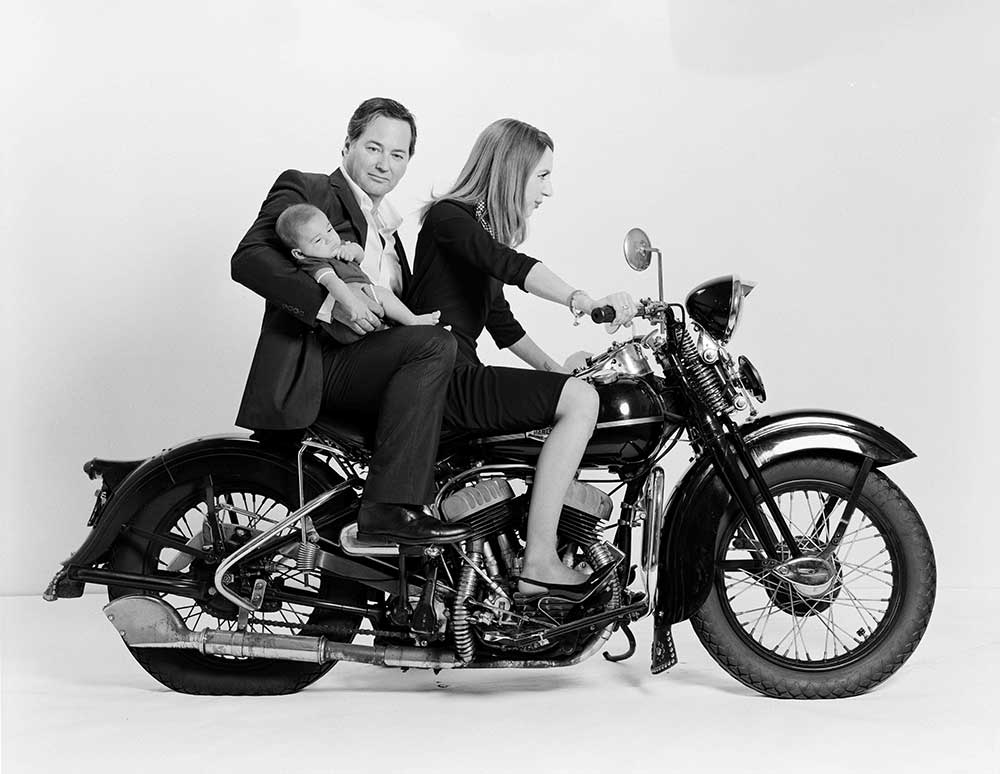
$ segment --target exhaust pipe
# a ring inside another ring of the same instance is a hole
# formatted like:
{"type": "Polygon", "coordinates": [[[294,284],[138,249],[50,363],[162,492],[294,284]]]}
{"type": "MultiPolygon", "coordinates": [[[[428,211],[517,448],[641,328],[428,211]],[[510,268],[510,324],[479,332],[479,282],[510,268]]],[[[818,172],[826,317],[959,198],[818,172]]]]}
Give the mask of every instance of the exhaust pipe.
{"type": "Polygon", "coordinates": [[[454,668],[463,665],[450,650],[401,646],[368,646],[333,642],[321,636],[289,635],[206,629],[196,632],[189,630],[175,609],[159,598],[139,595],[129,595],[114,600],[104,607],[104,613],[130,648],[176,648],[193,649],[207,655],[276,659],[314,663],[345,661],[381,666],[436,669],[454,668]]]}

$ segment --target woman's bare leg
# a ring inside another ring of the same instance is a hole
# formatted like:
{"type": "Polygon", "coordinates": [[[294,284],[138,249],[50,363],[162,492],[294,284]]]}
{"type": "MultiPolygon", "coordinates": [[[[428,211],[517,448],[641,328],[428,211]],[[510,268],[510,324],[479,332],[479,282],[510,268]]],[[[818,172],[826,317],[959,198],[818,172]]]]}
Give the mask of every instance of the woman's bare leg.
{"type": "MultiPolygon", "coordinates": [[[[542,449],[537,463],[529,509],[525,554],[522,574],[526,577],[545,582],[568,584],[582,583],[585,579],[584,575],[564,565],[557,554],[556,531],[566,492],[577,470],[584,451],[594,429],[598,412],[599,400],[597,393],[589,384],[577,379],[570,379],[565,384],[558,403],[553,428],[542,449]]],[[[539,587],[521,581],[518,588],[523,592],[542,591],[539,587]]]]}

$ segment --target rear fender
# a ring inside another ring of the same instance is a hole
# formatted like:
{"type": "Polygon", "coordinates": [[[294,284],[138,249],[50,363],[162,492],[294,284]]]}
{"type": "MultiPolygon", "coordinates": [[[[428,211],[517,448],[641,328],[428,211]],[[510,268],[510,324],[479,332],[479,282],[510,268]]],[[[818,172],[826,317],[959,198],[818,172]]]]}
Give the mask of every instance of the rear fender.
{"type": "MultiPolygon", "coordinates": [[[[63,566],[90,567],[107,561],[109,550],[124,528],[141,508],[152,499],[182,478],[186,467],[207,457],[216,458],[220,465],[237,464],[244,458],[266,459],[295,470],[297,447],[265,445],[241,433],[198,438],[168,449],[144,461],[123,479],[108,499],[91,531],[78,550],[63,562],[63,566]]],[[[307,455],[303,455],[304,476],[322,489],[329,489],[340,482],[334,471],[307,455]]]]}
{"type": "MultiPolygon", "coordinates": [[[[728,491],[707,455],[694,462],[678,483],[665,507],[658,557],[657,591],[654,612],[657,625],[676,623],[688,618],[702,606],[714,581],[716,540],[719,526],[724,515],[734,504],[728,491]]],[[[887,431],[862,419],[837,412],[804,410],[779,413],[761,418],[740,428],[744,441],[758,466],[763,468],[789,457],[808,453],[825,452],[860,460],[865,457],[873,458],[875,467],[897,463],[916,456],[904,443],[887,431]]]]}

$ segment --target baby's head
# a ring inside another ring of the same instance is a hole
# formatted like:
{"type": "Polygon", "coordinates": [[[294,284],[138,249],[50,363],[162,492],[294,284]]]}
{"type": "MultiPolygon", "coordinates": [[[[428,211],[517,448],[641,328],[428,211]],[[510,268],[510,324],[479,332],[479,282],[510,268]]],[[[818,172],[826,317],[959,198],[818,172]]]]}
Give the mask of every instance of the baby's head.
{"type": "Polygon", "coordinates": [[[324,213],[315,206],[307,204],[297,204],[287,207],[279,216],[276,223],[277,235],[297,260],[303,257],[330,258],[334,249],[341,245],[341,240],[324,213]]]}

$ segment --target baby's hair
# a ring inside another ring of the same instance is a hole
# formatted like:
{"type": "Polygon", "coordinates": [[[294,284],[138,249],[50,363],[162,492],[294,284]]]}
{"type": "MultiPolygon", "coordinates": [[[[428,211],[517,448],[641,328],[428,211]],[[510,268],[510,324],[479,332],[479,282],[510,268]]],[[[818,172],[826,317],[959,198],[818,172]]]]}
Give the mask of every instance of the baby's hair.
{"type": "Polygon", "coordinates": [[[299,248],[299,230],[312,218],[317,214],[324,215],[320,209],[310,204],[303,203],[291,205],[284,210],[278,217],[275,228],[278,236],[289,249],[299,248]]]}

